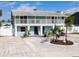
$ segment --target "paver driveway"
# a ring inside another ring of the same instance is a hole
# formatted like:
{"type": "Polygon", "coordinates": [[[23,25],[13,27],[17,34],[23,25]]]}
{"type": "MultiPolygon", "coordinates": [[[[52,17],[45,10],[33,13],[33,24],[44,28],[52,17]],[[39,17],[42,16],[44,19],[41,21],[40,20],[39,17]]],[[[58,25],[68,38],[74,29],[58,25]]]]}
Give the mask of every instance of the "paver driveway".
{"type": "Polygon", "coordinates": [[[5,57],[3,56],[8,57],[14,56],[17,57],[21,57],[19,56],[23,57],[26,56],[24,57],[28,57],[39,56],[34,52],[33,52],[31,48],[23,41],[24,40],[19,37],[0,37],[0,56],[5,57]]]}
{"type": "MultiPolygon", "coordinates": [[[[69,45],[60,45],[50,44],[45,38],[41,37],[28,37],[24,38],[18,37],[0,37],[0,56],[5,57],[65,57],[78,56],[79,58],[79,36],[77,35],[68,35],[68,39],[73,41],[75,44],[73,45],[67,46],[69,45]]],[[[63,39],[63,37],[59,38],[62,39],[63,39]]]]}

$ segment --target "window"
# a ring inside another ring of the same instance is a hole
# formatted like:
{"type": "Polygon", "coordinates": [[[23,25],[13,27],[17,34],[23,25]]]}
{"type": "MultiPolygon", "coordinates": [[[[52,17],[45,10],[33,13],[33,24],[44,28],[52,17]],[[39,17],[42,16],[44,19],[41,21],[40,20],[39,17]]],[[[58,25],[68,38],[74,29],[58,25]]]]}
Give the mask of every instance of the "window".
{"type": "Polygon", "coordinates": [[[46,19],[46,17],[44,16],[36,16],[36,19],[46,19]]]}
{"type": "Polygon", "coordinates": [[[61,18],[64,19],[64,17],[61,18]]]}
{"type": "Polygon", "coordinates": [[[20,32],[25,32],[26,28],[26,27],[17,26],[17,31],[20,32]]]}
{"type": "Polygon", "coordinates": [[[61,19],[61,17],[58,17],[58,19],[61,19]]]}
{"type": "Polygon", "coordinates": [[[23,19],[23,16],[20,16],[20,19],[23,19]]]}
{"type": "Polygon", "coordinates": [[[49,16],[47,16],[47,19],[51,19],[51,17],[49,16]]]}
{"type": "Polygon", "coordinates": [[[27,20],[25,19],[20,19],[20,23],[27,23],[27,20]]]}
{"type": "Polygon", "coordinates": [[[35,16],[28,16],[28,19],[35,19],[35,16]]]}
{"type": "Polygon", "coordinates": [[[25,31],[25,27],[20,27],[22,33],[23,32],[25,31]]]}
{"type": "Polygon", "coordinates": [[[45,26],[44,28],[44,32],[51,31],[52,27],[53,26],[45,26]]]}
{"type": "Polygon", "coordinates": [[[40,20],[36,20],[36,23],[40,23],[40,20]]]}
{"type": "Polygon", "coordinates": [[[31,22],[31,23],[35,23],[33,19],[31,22]]]}
{"type": "Polygon", "coordinates": [[[54,19],[53,18],[52,23],[54,23],[54,19]]]}
{"type": "Polygon", "coordinates": [[[27,16],[24,16],[24,19],[27,19],[27,16]]]}
{"type": "Polygon", "coordinates": [[[26,22],[27,24],[27,20],[23,20],[25,24],[26,22]]]}
{"type": "Polygon", "coordinates": [[[52,16],[52,19],[54,19],[54,16],[52,16]]]}
{"type": "Polygon", "coordinates": [[[52,19],[48,19],[50,20],[47,20],[47,24],[52,24],[52,19]]]}
{"type": "Polygon", "coordinates": [[[41,19],[39,20],[41,24],[45,24],[46,23],[46,19],[41,19]]]}
{"type": "Polygon", "coordinates": [[[23,20],[20,20],[20,23],[23,23],[23,20]]]}
{"type": "Polygon", "coordinates": [[[18,19],[16,19],[16,23],[20,23],[20,20],[18,19]]]}
{"type": "Polygon", "coordinates": [[[20,32],[20,26],[17,26],[17,32],[20,32]]]}
{"type": "Polygon", "coordinates": [[[52,22],[52,17],[51,16],[47,16],[47,21],[46,22],[47,24],[51,24],[52,22]]]}
{"type": "Polygon", "coordinates": [[[31,24],[35,23],[35,20],[34,19],[30,19],[29,18],[28,23],[33,23],[31,24]]]}
{"type": "Polygon", "coordinates": [[[57,19],[57,17],[54,18],[57,19]]]}
{"type": "Polygon", "coordinates": [[[16,16],[16,19],[19,19],[19,16],[16,16]]]}

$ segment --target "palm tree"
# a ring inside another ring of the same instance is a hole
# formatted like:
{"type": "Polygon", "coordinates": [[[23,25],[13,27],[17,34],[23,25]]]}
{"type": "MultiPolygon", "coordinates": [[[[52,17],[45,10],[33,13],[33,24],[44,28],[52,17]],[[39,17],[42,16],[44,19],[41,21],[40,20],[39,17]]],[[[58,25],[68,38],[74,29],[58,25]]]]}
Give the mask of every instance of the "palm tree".
{"type": "Polygon", "coordinates": [[[74,16],[70,16],[66,18],[65,21],[66,30],[65,37],[65,42],[67,42],[67,32],[70,27],[72,27],[72,25],[74,21],[74,16]]]}
{"type": "Polygon", "coordinates": [[[55,35],[57,41],[58,37],[57,34],[58,36],[60,29],[58,26],[55,26],[53,30],[52,31],[53,35],[55,35]]]}

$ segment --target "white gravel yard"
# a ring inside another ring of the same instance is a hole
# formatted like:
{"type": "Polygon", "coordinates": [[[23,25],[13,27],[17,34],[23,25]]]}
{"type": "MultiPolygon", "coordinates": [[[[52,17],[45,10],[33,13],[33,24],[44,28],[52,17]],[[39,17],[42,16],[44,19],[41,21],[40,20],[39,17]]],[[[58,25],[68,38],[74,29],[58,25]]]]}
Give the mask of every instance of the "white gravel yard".
{"type": "MultiPolygon", "coordinates": [[[[18,37],[0,37],[0,56],[3,57],[79,57],[79,36],[77,35],[68,35],[68,39],[74,42],[76,44],[72,45],[57,45],[49,43],[50,42],[45,39],[46,38],[40,37],[28,37],[24,38],[18,37]]],[[[61,39],[65,38],[63,37],[59,38],[61,39]]]]}

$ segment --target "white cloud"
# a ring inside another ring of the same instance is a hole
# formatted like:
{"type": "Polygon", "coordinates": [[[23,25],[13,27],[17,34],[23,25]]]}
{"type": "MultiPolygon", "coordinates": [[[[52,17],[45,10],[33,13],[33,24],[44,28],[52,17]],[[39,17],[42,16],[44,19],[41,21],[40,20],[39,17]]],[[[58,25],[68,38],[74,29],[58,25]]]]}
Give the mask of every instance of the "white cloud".
{"type": "Polygon", "coordinates": [[[33,10],[37,8],[36,6],[30,6],[26,4],[22,4],[17,8],[14,10],[33,10]]]}

